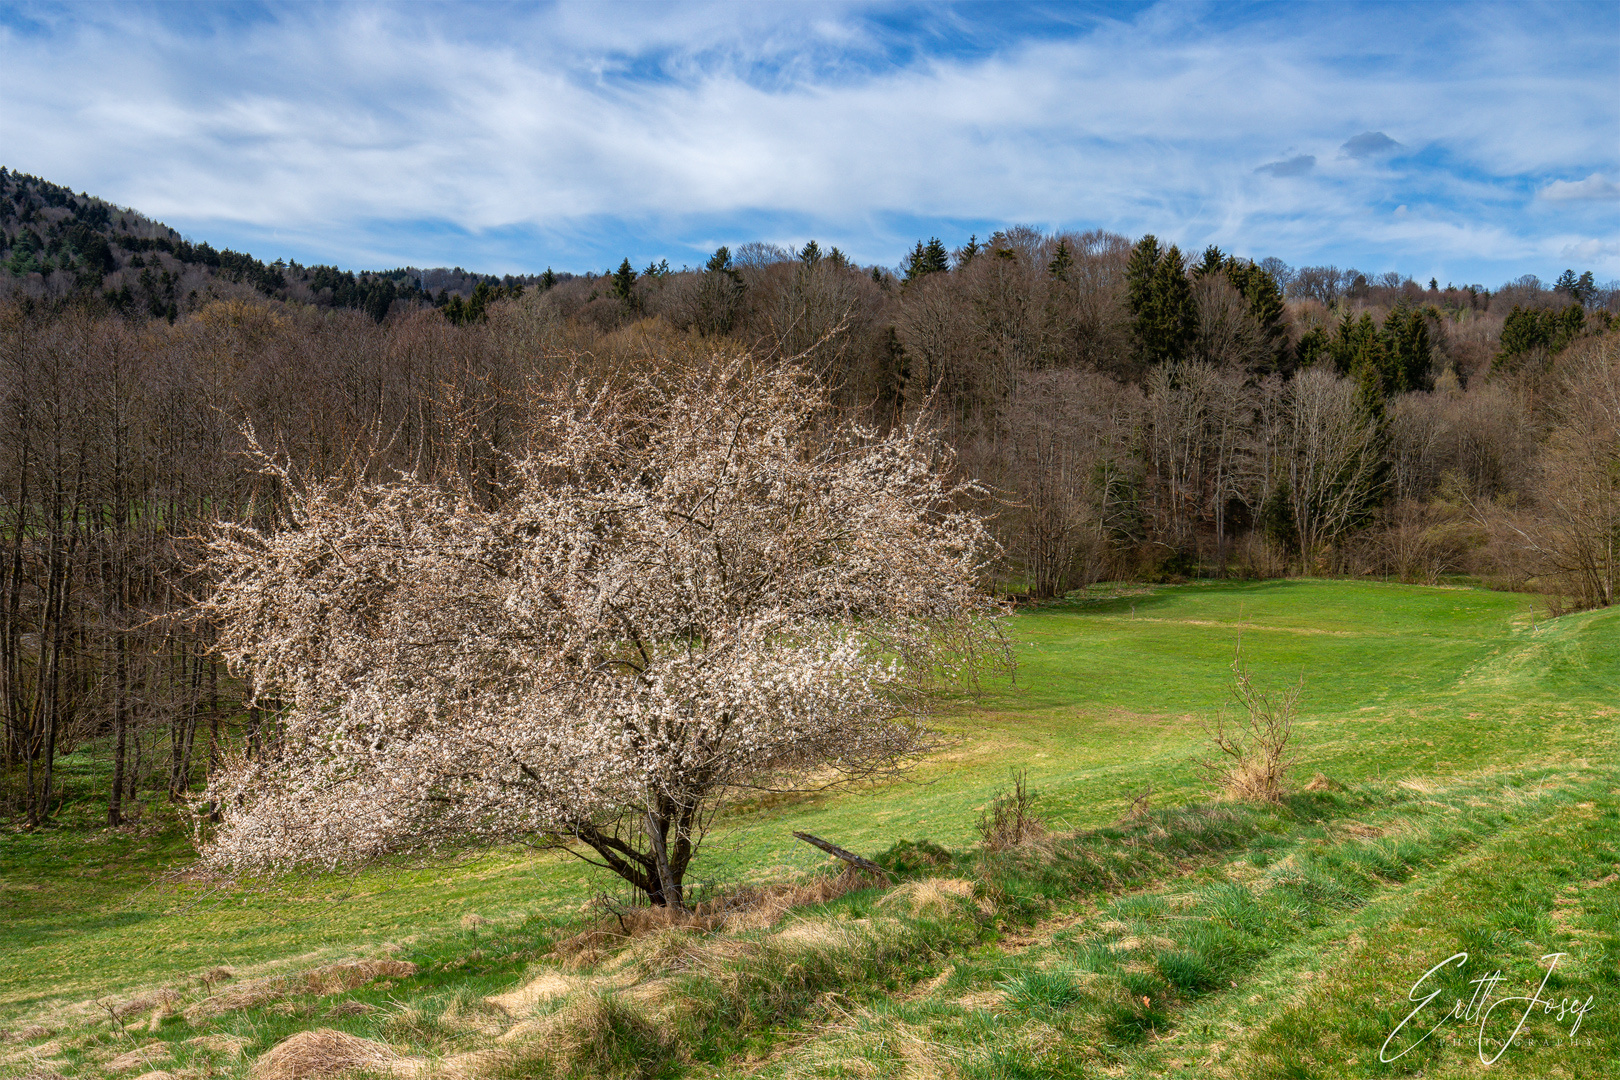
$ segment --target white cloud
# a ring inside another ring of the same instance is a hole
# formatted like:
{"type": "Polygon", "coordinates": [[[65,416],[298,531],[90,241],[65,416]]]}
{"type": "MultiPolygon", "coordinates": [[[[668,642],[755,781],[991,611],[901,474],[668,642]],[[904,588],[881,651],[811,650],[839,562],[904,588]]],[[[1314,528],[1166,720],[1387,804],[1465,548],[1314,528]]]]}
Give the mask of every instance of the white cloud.
{"type": "Polygon", "coordinates": [[[1589,263],[1620,257],[1620,241],[1604,241],[1596,239],[1588,239],[1564,246],[1560,251],[1560,258],[1580,261],[1589,263]]]}
{"type": "MultiPolygon", "coordinates": [[[[1469,246],[1491,236],[1490,258],[1536,247],[1503,193],[1522,171],[1571,173],[1612,161],[1620,107],[1587,94],[1593,63],[1616,66],[1601,38],[1569,37],[1563,17],[1506,10],[1486,21],[1444,8],[1410,16],[1411,55],[1390,59],[1386,36],[1352,14],[1210,24],[1201,9],[1166,3],[1129,22],[1104,18],[1075,36],[1014,39],[987,53],[933,49],[928,33],[893,28],[854,10],[728,4],[645,8],[565,5],[533,11],[482,9],[280,7],[251,25],[176,26],[138,8],[78,8],[42,36],[0,26],[0,143],[9,164],[132,205],[201,236],[218,226],[325,242],[336,261],[401,262],[422,257],[424,222],[473,233],[449,238],[474,252],[493,230],[530,229],[599,263],[592,234],[634,229],[660,243],[683,233],[749,239],[763,231],[813,229],[862,259],[892,261],[917,220],[1096,225],[1302,261],[1349,260],[1335,251],[1408,241],[1379,229],[1395,178],[1336,158],[1400,118],[1402,138],[1431,140],[1456,166],[1428,171],[1403,203],[1452,207],[1452,230],[1423,236],[1456,259],[1482,256],[1469,246]]],[[[961,15],[942,9],[927,30],[944,35],[961,15]]]]}
{"type": "Polygon", "coordinates": [[[1537,195],[1542,199],[1555,202],[1586,201],[1620,201],[1620,186],[1595,172],[1581,181],[1555,181],[1540,189],[1537,195]]]}

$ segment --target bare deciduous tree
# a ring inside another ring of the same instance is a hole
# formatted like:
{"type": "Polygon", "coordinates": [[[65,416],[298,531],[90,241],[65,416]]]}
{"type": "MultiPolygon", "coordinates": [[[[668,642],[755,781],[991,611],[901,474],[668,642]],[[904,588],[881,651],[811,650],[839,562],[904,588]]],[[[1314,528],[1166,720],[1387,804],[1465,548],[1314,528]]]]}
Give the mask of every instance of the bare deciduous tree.
{"type": "Polygon", "coordinates": [[[1620,350],[1611,339],[1600,339],[1568,356],[1557,426],[1551,434],[1542,461],[1541,516],[1520,531],[1532,553],[1538,570],[1583,607],[1615,604],[1620,580],[1620,350]]]}
{"type": "Polygon", "coordinates": [[[1284,437],[1283,470],[1290,489],[1301,552],[1307,562],[1341,537],[1366,514],[1381,483],[1382,455],[1377,421],[1361,407],[1355,383],[1319,366],[1300,372],[1283,390],[1284,437]]]}

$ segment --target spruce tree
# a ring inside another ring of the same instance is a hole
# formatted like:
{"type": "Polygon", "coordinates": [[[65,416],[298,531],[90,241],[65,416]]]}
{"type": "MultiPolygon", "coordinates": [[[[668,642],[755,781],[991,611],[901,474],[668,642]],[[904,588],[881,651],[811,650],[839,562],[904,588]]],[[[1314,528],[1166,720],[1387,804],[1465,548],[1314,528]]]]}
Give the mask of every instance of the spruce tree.
{"type": "Polygon", "coordinates": [[[622,262],[618,270],[611,275],[612,281],[610,288],[610,293],[624,304],[627,309],[634,310],[636,306],[636,300],[633,290],[634,283],[638,275],[627,257],[622,262]]]}
{"type": "Polygon", "coordinates": [[[1065,239],[1060,239],[1055,253],[1047,268],[1050,275],[1060,281],[1066,281],[1068,270],[1072,265],[1073,259],[1065,239]]]}
{"type": "Polygon", "coordinates": [[[1386,354],[1386,367],[1382,388],[1386,394],[1429,389],[1433,385],[1429,375],[1432,358],[1432,348],[1426,312],[1403,304],[1397,306],[1386,318],[1383,329],[1386,354]]]}
{"type": "Polygon", "coordinates": [[[1157,262],[1151,285],[1151,296],[1146,319],[1138,319],[1138,336],[1142,359],[1148,364],[1175,363],[1184,360],[1196,337],[1197,327],[1197,308],[1181,252],[1173,245],[1157,262]]]}
{"type": "Polygon", "coordinates": [[[1152,284],[1161,254],[1156,237],[1151,234],[1145,236],[1133,248],[1126,272],[1127,294],[1127,303],[1134,320],[1140,320],[1146,316],[1152,297],[1152,284]]]}
{"type": "Polygon", "coordinates": [[[927,243],[918,242],[908,257],[905,267],[905,283],[909,284],[929,274],[948,272],[950,268],[949,263],[949,255],[941,241],[936,237],[931,237],[927,243]]]}
{"type": "Polygon", "coordinates": [[[1592,271],[1588,270],[1583,272],[1571,293],[1577,301],[1584,306],[1590,306],[1596,298],[1597,289],[1592,271]]]}
{"type": "Polygon", "coordinates": [[[1195,268],[1193,273],[1196,278],[1201,278],[1236,265],[1236,261],[1225,255],[1218,246],[1212,244],[1206,247],[1200,262],[1195,268]]]}
{"type": "Polygon", "coordinates": [[[720,246],[705,264],[705,271],[711,273],[722,273],[735,274],[731,254],[727,246],[720,246]]]}
{"type": "Polygon", "coordinates": [[[967,266],[981,250],[981,245],[977,242],[976,234],[972,234],[968,243],[962,246],[956,253],[956,265],[958,269],[967,266]]]}

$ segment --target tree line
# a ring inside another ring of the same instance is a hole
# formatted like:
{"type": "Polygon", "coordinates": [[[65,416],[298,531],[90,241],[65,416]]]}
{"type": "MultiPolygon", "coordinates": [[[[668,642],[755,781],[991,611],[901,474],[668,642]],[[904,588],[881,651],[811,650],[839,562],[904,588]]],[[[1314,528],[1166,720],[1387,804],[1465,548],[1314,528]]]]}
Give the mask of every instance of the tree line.
{"type": "MultiPolygon", "coordinates": [[[[348,279],[326,276],[318,291],[279,298],[256,289],[162,306],[120,304],[96,288],[57,298],[14,292],[0,309],[0,693],[6,812],[33,823],[49,819],[62,799],[61,755],[87,746],[106,767],[100,790],[109,822],[124,822],[143,791],[180,796],[230,747],[270,736],[267,714],[242,711],[240,687],[219,663],[208,623],[183,617],[198,590],[199,546],[219,518],[268,523],[288,507],[281,478],[248,455],[251,437],[299,473],[356,482],[401,474],[443,479],[493,506],[508,495],[536,388],[671,364],[715,343],[813,371],[838,417],[882,433],[919,421],[939,429],[1004,554],[990,587],[1014,596],[1055,597],[1098,580],[1336,573],[1432,582],[1454,573],[1547,592],[1561,606],[1613,603],[1620,522],[1620,381],[1611,290],[1522,278],[1491,291],[1247,261],[1210,248],[1193,259],[1155,239],[1013,228],[954,248],[924,240],[897,269],[858,265],[835,248],[722,247],[699,269],[622,265],[611,273],[480,282],[465,295],[427,289],[371,307],[322,302],[348,279]]],[[[147,256],[176,275],[173,251],[115,246],[114,260],[147,256]]]]}

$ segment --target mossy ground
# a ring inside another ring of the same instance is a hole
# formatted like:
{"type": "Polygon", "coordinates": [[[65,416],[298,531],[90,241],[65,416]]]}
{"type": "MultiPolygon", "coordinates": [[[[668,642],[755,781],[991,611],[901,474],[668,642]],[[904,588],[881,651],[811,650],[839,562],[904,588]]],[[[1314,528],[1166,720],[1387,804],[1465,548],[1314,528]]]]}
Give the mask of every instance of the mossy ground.
{"type": "MultiPolygon", "coordinates": [[[[1471,589],[1296,581],[1094,591],[1014,618],[1019,671],[944,724],[945,744],[905,784],[735,806],[716,830],[696,875],[717,887],[817,872],[824,858],[789,835],[804,829],[869,855],[924,838],[950,852],[942,866],[907,862],[901,876],[971,882],[972,896],[912,910],[892,890],[862,889],[765,929],[706,936],[678,930],[665,953],[615,949],[565,969],[578,986],[524,1021],[547,1032],[539,1047],[498,1036],[515,1018],[491,1013],[483,999],[560,967],[551,947],[587,919],[580,905],[612,884],[566,857],[503,849],[438,864],[224,889],[186,878],[186,839],[149,809],[150,834],[65,828],[0,835],[0,1029],[0,1074],[101,1075],[116,1054],[160,1043],[162,1069],[239,1076],[255,1056],[294,1032],[331,1026],[440,1064],[463,1052],[504,1048],[471,1072],[809,1076],[1620,1076],[1620,611],[1546,618],[1532,597],[1471,589]],[[1246,662],[1262,683],[1307,679],[1295,780],[1331,779],[1274,807],[1212,802],[1199,773],[1204,721],[1223,705],[1238,634],[1246,662]],[[1390,1065],[1378,1059],[1422,972],[1462,950],[1469,963],[1437,974],[1426,1031],[1477,978],[1501,970],[1498,996],[1528,994],[1540,981],[1545,953],[1564,952],[1547,992],[1593,1002],[1580,1026],[1538,1013],[1490,1069],[1479,1062],[1479,1019],[1451,1021],[1390,1065]],[[195,1023],[179,1014],[210,991],[197,977],[223,963],[243,978],[384,951],[417,964],[418,974],[332,994],[300,993],[195,1023]],[[975,850],[974,821],[1015,769],[1026,769],[1054,839],[1036,847],[990,856],[975,850]],[[177,1005],[116,1022],[99,1009],[161,985],[177,991],[177,1005]],[[1133,797],[1151,789],[1151,813],[1119,824],[1133,797]]],[[[93,776],[76,779],[86,815],[93,776]]]]}

